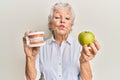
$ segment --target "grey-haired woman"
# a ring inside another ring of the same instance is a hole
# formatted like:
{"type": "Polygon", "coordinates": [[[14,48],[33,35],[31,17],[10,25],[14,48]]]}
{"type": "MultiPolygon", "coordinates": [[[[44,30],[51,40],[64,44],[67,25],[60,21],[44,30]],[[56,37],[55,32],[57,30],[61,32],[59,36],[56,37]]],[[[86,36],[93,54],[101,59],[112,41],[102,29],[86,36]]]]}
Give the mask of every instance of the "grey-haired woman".
{"type": "MultiPolygon", "coordinates": [[[[89,61],[94,58],[96,54],[100,47],[98,41],[95,40],[94,42],[90,44],[90,50],[85,44],[84,46],[80,46],[77,39],[70,36],[69,34],[72,29],[72,27],[74,23],[75,16],[71,6],[67,3],[56,3],[53,7],[49,16],[49,21],[48,26],[53,35],[52,36],[51,38],[45,41],[46,43],[44,46],[31,48],[26,45],[26,41],[24,37],[23,39],[24,49],[26,56],[26,76],[27,80],[40,80],[38,79],[47,80],[92,80],[92,72],[91,70],[89,61]]],[[[26,32],[25,35],[29,33],[31,32],[26,32]]]]}

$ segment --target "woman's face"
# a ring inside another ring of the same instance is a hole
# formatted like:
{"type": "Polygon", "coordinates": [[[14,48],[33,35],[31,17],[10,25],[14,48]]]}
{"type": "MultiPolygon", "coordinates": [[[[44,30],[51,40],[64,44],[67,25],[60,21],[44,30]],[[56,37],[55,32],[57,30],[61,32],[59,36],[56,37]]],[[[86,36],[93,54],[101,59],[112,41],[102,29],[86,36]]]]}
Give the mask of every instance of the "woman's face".
{"type": "Polygon", "coordinates": [[[66,35],[67,34],[68,35],[71,29],[73,22],[72,23],[73,18],[72,14],[68,8],[59,8],[55,9],[55,10],[52,17],[51,23],[49,24],[52,29],[53,31],[54,29],[54,33],[58,35],[66,35]]]}

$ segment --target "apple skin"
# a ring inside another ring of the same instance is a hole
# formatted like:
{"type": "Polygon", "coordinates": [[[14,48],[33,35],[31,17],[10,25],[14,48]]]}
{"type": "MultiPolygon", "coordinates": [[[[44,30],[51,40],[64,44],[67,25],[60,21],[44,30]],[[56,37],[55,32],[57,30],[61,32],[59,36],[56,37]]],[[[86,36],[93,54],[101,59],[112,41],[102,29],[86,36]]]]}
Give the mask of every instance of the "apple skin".
{"type": "Polygon", "coordinates": [[[91,43],[93,43],[95,39],[95,36],[92,32],[88,31],[84,31],[80,33],[79,32],[78,39],[79,43],[83,46],[85,43],[88,47],[90,44],[91,43]]]}

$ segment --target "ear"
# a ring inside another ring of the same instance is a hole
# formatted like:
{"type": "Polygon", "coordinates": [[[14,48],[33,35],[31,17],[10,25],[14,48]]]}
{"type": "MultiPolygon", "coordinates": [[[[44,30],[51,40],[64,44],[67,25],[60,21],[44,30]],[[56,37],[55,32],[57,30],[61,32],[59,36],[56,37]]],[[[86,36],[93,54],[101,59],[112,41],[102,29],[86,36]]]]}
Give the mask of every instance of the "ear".
{"type": "Polygon", "coordinates": [[[51,24],[51,22],[48,23],[49,30],[51,30],[52,29],[51,24]]]}
{"type": "Polygon", "coordinates": [[[51,24],[49,21],[48,26],[50,29],[51,24]]]}
{"type": "Polygon", "coordinates": [[[71,26],[75,25],[73,24],[72,22],[71,26]]]}
{"type": "Polygon", "coordinates": [[[71,27],[75,24],[72,22],[71,25],[71,27]]]}

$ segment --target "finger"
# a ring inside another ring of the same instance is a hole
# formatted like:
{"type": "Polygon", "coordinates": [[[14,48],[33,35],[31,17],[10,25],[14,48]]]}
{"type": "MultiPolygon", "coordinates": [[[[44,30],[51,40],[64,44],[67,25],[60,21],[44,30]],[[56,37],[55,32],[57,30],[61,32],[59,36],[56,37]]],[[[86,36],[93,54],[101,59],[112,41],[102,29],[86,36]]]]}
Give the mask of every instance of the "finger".
{"type": "Polygon", "coordinates": [[[94,54],[92,55],[96,55],[97,51],[98,51],[94,43],[91,43],[90,46],[91,48],[91,52],[94,54]]]}
{"type": "Polygon", "coordinates": [[[29,30],[24,33],[25,36],[29,34],[29,33],[36,32],[36,30],[29,30]]]}
{"type": "Polygon", "coordinates": [[[88,45],[84,45],[83,48],[83,50],[87,56],[90,56],[91,55],[88,47],[86,46],[88,45]]]}
{"type": "Polygon", "coordinates": [[[27,37],[29,33],[33,32],[33,30],[28,30],[30,31],[27,31],[24,33],[23,40],[24,45],[26,45],[27,42],[25,41],[27,41],[26,38],[27,37]]]}
{"type": "Polygon", "coordinates": [[[96,39],[94,42],[94,43],[98,51],[100,49],[100,45],[96,39]]]}
{"type": "Polygon", "coordinates": [[[26,31],[24,34],[24,36],[27,36],[30,32],[31,31],[26,31]]]}
{"type": "Polygon", "coordinates": [[[85,62],[86,60],[86,62],[91,60],[93,57],[93,55],[88,56],[84,53],[82,54],[83,60],[81,60],[85,62]]]}
{"type": "Polygon", "coordinates": [[[33,56],[34,56],[39,53],[40,47],[33,47],[32,51],[33,49],[33,56]]]}
{"type": "Polygon", "coordinates": [[[80,57],[80,61],[82,62],[86,62],[87,61],[87,57],[84,52],[83,50],[80,57]]]}

